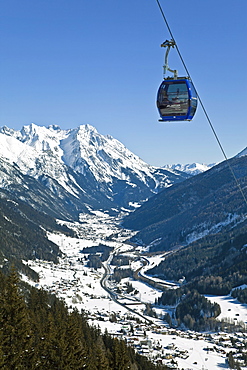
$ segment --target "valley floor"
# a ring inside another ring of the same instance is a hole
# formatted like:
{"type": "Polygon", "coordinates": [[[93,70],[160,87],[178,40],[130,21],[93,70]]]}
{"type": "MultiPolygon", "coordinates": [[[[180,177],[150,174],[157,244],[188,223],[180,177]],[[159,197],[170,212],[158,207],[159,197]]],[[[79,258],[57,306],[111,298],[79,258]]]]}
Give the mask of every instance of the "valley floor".
{"type": "MultiPolygon", "coordinates": [[[[145,269],[155,266],[165,255],[151,256],[143,255],[143,247],[135,248],[126,241],[133,233],[118,226],[120,221],[96,211],[94,215],[82,215],[79,223],[65,224],[76,231],[77,237],[73,238],[60,234],[49,234],[49,239],[58,245],[63,253],[58,264],[37,260],[27,262],[31,268],[38,272],[40,279],[36,286],[50,291],[66,301],[68,306],[87,311],[91,324],[99,326],[104,333],[105,329],[111,334],[123,338],[139,352],[150,358],[155,362],[166,364],[175,369],[200,370],[229,369],[225,356],[230,351],[240,351],[247,338],[247,334],[243,333],[228,334],[224,333],[199,333],[170,329],[162,319],[163,315],[168,312],[172,315],[175,307],[165,307],[153,306],[156,317],[145,316],[148,304],[154,304],[155,300],[162,294],[160,290],[134,278],[138,274],[145,276],[145,269]],[[113,248],[108,258],[101,267],[96,270],[87,266],[88,262],[88,255],[80,252],[85,248],[100,245],[100,243],[113,248]],[[130,269],[135,273],[133,278],[127,276],[118,283],[112,280],[112,276],[114,267],[130,269]],[[117,266],[112,265],[113,258],[120,254],[131,257],[129,265],[117,266]],[[230,337],[234,337],[237,343],[236,348],[232,348],[230,337]],[[126,288],[130,285],[134,288],[128,294],[126,288]]],[[[247,323],[247,306],[239,303],[231,297],[215,297],[211,296],[207,298],[220,304],[222,313],[220,318],[222,317],[247,323]]],[[[175,289],[177,285],[171,282],[162,282],[175,289]]],[[[23,279],[28,280],[24,275],[23,279]]]]}

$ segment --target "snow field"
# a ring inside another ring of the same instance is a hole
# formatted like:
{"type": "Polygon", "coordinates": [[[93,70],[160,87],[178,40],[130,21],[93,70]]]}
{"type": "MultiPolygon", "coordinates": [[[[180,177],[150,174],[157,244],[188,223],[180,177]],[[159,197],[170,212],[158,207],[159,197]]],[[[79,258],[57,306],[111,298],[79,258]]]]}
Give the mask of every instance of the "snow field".
{"type": "MultiPolygon", "coordinates": [[[[73,238],[60,234],[48,234],[49,239],[58,245],[64,256],[59,260],[59,264],[38,260],[26,262],[41,276],[37,287],[42,287],[54,293],[65,300],[68,306],[76,307],[79,311],[82,309],[88,312],[90,323],[100,327],[102,332],[107,331],[119,337],[123,337],[139,351],[151,358],[159,358],[162,362],[172,366],[172,360],[178,364],[174,368],[186,370],[190,369],[206,370],[227,369],[226,358],[226,353],[232,350],[231,346],[221,347],[219,338],[223,334],[204,334],[168,329],[165,322],[154,318],[148,317],[154,324],[145,325],[145,320],[136,315],[114,301],[102,287],[100,282],[105,270],[101,268],[96,270],[87,267],[87,255],[80,253],[83,248],[97,245],[101,243],[113,247],[120,252],[135,256],[132,251],[133,246],[124,243],[130,233],[120,229],[111,217],[98,212],[93,216],[84,215],[80,220],[84,223],[71,224],[70,227],[77,231],[78,238],[73,238]],[[130,333],[130,326],[134,326],[134,333],[130,333]],[[108,320],[115,315],[116,322],[108,320]],[[136,317],[139,321],[137,325],[136,317]]],[[[153,303],[162,293],[162,292],[144,283],[125,277],[117,287],[122,288],[127,283],[131,283],[134,289],[139,293],[127,295],[124,291],[118,297],[119,302],[125,303],[137,313],[143,314],[145,303],[153,303]]],[[[222,312],[220,317],[236,318],[246,323],[247,317],[246,305],[241,305],[234,299],[230,297],[220,297],[206,296],[211,300],[220,304],[222,312]]],[[[159,318],[167,312],[172,313],[173,307],[154,307],[159,318]]],[[[158,264],[163,256],[145,257],[149,262],[148,267],[158,264]]],[[[137,260],[129,265],[135,270],[141,267],[142,263],[137,260]]],[[[225,338],[227,344],[229,339],[225,338]]]]}

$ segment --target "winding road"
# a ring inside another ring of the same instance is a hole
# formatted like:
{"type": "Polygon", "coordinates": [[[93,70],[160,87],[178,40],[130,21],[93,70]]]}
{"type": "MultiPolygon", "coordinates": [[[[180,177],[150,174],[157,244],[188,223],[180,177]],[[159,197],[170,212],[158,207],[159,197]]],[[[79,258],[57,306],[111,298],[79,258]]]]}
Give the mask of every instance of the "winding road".
{"type": "MultiPolygon", "coordinates": [[[[109,257],[102,265],[104,269],[104,273],[100,281],[101,286],[109,295],[113,301],[126,309],[132,313],[139,316],[140,317],[145,320],[145,322],[149,324],[153,324],[154,322],[135,310],[129,307],[126,303],[122,303],[118,298],[118,294],[117,294],[112,290],[109,287],[108,283],[108,279],[111,274],[110,264],[116,251],[116,250],[112,252],[111,253],[109,257]]],[[[143,303],[139,301],[135,303],[138,304],[143,303]]]]}

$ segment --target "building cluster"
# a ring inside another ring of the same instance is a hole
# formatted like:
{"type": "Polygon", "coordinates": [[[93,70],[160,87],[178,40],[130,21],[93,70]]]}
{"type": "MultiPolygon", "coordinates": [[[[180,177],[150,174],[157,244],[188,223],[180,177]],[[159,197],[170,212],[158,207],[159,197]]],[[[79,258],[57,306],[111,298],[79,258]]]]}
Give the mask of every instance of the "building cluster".
{"type": "MultiPolygon", "coordinates": [[[[110,333],[114,336],[124,340],[140,354],[147,357],[157,364],[162,364],[167,366],[171,369],[179,369],[178,364],[178,359],[186,359],[191,355],[193,348],[186,349],[176,344],[178,337],[196,341],[203,341],[205,344],[203,350],[205,355],[204,361],[206,364],[210,355],[217,354],[228,362],[227,356],[229,352],[232,352],[233,359],[240,364],[242,370],[247,369],[243,356],[247,356],[247,333],[242,332],[230,333],[223,332],[213,333],[204,333],[194,332],[189,330],[185,331],[169,328],[163,325],[138,323],[134,317],[126,319],[120,315],[120,311],[114,314],[114,320],[121,325],[121,329],[110,333]],[[162,337],[169,336],[168,340],[164,341],[169,343],[164,346],[162,337]]],[[[109,314],[106,312],[97,312],[89,315],[92,322],[109,320],[109,314]]]]}
{"type": "MultiPolygon", "coordinates": [[[[95,325],[100,325],[100,321],[105,323],[101,327],[109,328],[108,333],[124,340],[140,354],[146,356],[155,363],[165,365],[172,369],[180,369],[178,364],[180,359],[185,360],[191,356],[192,352],[192,348],[182,348],[181,341],[176,339],[183,338],[191,340],[191,347],[195,341],[203,341],[204,362],[207,363],[207,359],[211,356],[215,354],[223,358],[227,361],[228,355],[231,352],[232,359],[240,364],[242,370],[247,369],[244,358],[247,358],[247,332],[228,333],[224,332],[214,333],[200,333],[187,330],[180,330],[169,328],[165,323],[158,320],[150,318],[154,324],[146,323],[137,315],[133,313],[120,311],[115,312],[111,311],[109,302],[109,310],[92,307],[88,311],[88,316],[91,323],[95,325]],[[118,325],[107,325],[111,322],[118,325]]],[[[79,307],[87,302],[92,302],[91,299],[102,298],[96,295],[94,289],[94,282],[100,279],[100,274],[94,270],[86,268],[82,264],[77,261],[74,265],[60,265],[61,278],[59,280],[51,279],[47,284],[43,284],[43,288],[65,299],[68,305],[79,307]],[[80,278],[78,278],[78,263],[80,266],[80,278]],[[85,279],[81,277],[87,275],[85,279]],[[70,273],[68,276],[68,269],[70,273]]],[[[39,265],[43,267],[41,275],[53,270],[54,265],[48,262],[44,262],[39,265]]]]}

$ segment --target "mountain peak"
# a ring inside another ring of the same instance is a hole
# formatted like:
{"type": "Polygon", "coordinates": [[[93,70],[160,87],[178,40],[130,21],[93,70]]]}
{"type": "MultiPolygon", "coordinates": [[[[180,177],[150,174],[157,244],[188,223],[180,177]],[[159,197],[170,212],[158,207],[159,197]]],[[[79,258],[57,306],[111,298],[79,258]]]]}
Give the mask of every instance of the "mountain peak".
{"type": "Polygon", "coordinates": [[[241,151],[241,152],[236,155],[236,157],[239,157],[247,155],[247,146],[246,148],[241,151]]]}
{"type": "Polygon", "coordinates": [[[20,132],[20,137],[17,138],[22,142],[32,147],[39,151],[50,150],[54,150],[54,148],[59,146],[60,140],[66,136],[66,131],[60,129],[59,126],[51,125],[47,127],[45,126],[39,126],[33,123],[23,127],[20,132]]]}
{"type": "Polygon", "coordinates": [[[28,134],[31,135],[29,134],[34,134],[41,131],[42,130],[46,130],[48,129],[44,126],[39,126],[34,123],[31,123],[31,124],[23,126],[21,130],[21,133],[28,135],[28,134]]]}
{"type": "Polygon", "coordinates": [[[104,197],[108,203],[114,202],[114,206],[119,205],[126,207],[137,202],[142,202],[165,187],[182,180],[188,176],[183,174],[174,174],[174,171],[159,169],[146,163],[124,146],[121,142],[109,135],[105,136],[99,133],[96,128],[88,124],[82,125],[74,129],[62,130],[59,126],[53,125],[46,127],[33,123],[23,127],[20,132],[4,127],[0,131],[0,156],[7,158],[12,165],[16,162],[23,174],[31,176],[40,181],[55,192],[61,192],[61,188],[78,199],[86,194],[91,194],[98,199],[104,197]]]}
{"type": "Polygon", "coordinates": [[[0,133],[1,133],[8,136],[14,136],[16,132],[15,130],[8,127],[4,125],[5,126],[0,127],[0,133]]]}
{"type": "Polygon", "coordinates": [[[92,131],[98,133],[97,129],[93,126],[89,124],[84,124],[86,125],[81,125],[79,126],[80,128],[88,131],[92,131]]]}
{"type": "Polygon", "coordinates": [[[163,168],[167,169],[180,171],[192,175],[196,175],[202,172],[204,172],[208,170],[215,165],[215,163],[207,165],[208,164],[203,164],[195,162],[196,163],[186,164],[179,164],[165,165],[163,168]]]}
{"type": "Polygon", "coordinates": [[[75,130],[82,135],[87,135],[98,134],[98,132],[95,127],[92,126],[87,123],[88,124],[78,126],[75,130]]]}

